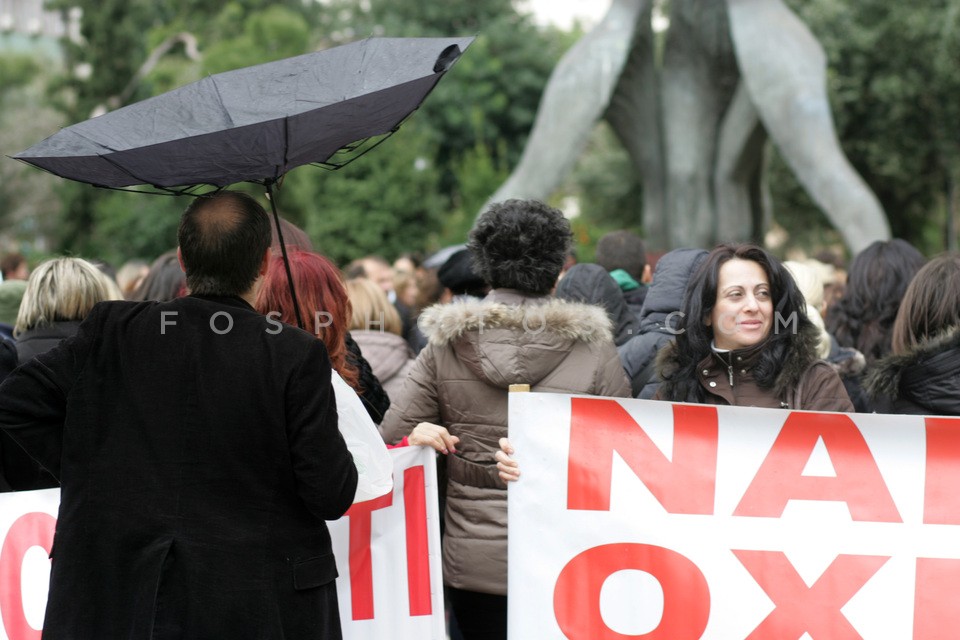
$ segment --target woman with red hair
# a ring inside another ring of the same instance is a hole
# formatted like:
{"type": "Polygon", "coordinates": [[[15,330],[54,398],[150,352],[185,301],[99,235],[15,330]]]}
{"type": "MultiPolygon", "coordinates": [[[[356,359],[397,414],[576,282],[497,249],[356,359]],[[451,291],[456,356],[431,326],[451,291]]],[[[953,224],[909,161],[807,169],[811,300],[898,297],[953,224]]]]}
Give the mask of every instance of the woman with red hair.
{"type": "MultiPolygon", "coordinates": [[[[301,315],[306,329],[323,341],[327,349],[332,366],[348,385],[356,391],[374,422],[379,424],[389,405],[389,400],[357,345],[347,333],[352,310],[339,270],[329,259],[316,253],[294,249],[287,254],[301,315]]],[[[259,312],[296,327],[296,316],[282,256],[273,256],[257,296],[256,307],[259,312]]]]}

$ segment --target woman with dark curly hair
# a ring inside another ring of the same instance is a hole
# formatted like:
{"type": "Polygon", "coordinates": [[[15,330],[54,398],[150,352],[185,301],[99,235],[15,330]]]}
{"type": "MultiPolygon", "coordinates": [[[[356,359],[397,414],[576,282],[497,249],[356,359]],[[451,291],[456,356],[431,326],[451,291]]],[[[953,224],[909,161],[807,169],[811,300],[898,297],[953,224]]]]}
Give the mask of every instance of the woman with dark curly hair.
{"type": "Polygon", "coordinates": [[[382,433],[389,444],[410,433],[409,444],[430,446],[448,455],[443,565],[448,594],[464,639],[506,638],[507,538],[507,496],[505,484],[499,479],[493,454],[507,430],[508,387],[513,384],[530,384],[530,390],[627,397],[631,390],[613,344],[610,319],[601,307],[560,301],[550,295],[565,261],[571,237],[569,223],[559,211],[537,201],[510,200],[492,206],[482,214],[471,233],[469,245],[478,272],[493,289],[482,301],[453,302],[424,310],[419,325],[430,338],[383,422],[382,433]]]}
{"type": "Polygon", "coordinates": [[[745,245],[720,245],[710,252],[691,280],[683,302],[684,331],[658,355],[658,370],[663,381],[654,399],[696,403],[832,411],[851,411],[853,407],[836,372],[815,354],[820,333],[806,316],[805,301],[791,275],[777,259],[758,246],[745,245]]]}
{"type": "Polygon", "coordinates": [[[906,290],[912,279],[926,261],[923,255],[903,239],[896,239],[888,241],[876,241],[858,254],[851,264],[843,296],[829,308],[825,321],[827,331],[833,336],[840,347],[852,348],[862,353],[866,361],[866,368],[863,373],[844,377],[843,382],[858,412],[871,412],[875,409],[862,387],[862,380],[875,362],[890,353],[892,328],[906,290]]]}

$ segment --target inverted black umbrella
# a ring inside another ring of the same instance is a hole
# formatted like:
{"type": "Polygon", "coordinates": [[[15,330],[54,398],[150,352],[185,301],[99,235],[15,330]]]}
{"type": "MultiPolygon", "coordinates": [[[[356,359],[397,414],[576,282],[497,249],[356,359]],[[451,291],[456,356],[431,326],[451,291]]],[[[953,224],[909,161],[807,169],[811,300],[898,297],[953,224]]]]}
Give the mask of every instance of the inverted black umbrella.
{"type": "MultiPolygon", "coordinates": [[[[259,183],[266,187],[286,262],[273,188],[287,171],[303,164],[321,163],[336,169],[337,162],[328,163],[338,151],[355,149],[358,143],[394,132],[408,115],[415,110],[474,38],[371,38],[327,50],[222,73],[71,126],[12,157],[66,178],[112,189],[144,184],[171,193],[188,193],[202,185],[221,187],[244,181],[259,183]]],[[[287,266],[298,322],[302,326],[293,285],[287,266]]]]}

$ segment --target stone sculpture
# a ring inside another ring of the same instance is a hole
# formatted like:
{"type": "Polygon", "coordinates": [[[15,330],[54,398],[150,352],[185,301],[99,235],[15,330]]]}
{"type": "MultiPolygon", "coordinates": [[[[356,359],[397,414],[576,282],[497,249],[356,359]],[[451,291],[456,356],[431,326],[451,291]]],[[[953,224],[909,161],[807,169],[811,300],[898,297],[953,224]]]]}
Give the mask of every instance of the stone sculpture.
{"type": "Polygon", "coordinates": [[[673,0],[661,65],[656,65],[651,0],[614,0],[602,21],[563,56],[550,78],[520,164],[489,201],[511,198],[546,198],[556,189],[579,157],[596,122],[605,117],[621,140],[642,180],[644,189],[644,227],[652,247],[709,246],[717,241],[746,240],[760,235],[766,208],[763,178],[764,147],[769,136],[806,190],[834,224],[852,251],[859,251],[874,240],[890,238],[889,226],[878,200],[845,158],[837,140],[826,92],[826,59],[821,46],[803,23],[781,0],[673,0]]]}

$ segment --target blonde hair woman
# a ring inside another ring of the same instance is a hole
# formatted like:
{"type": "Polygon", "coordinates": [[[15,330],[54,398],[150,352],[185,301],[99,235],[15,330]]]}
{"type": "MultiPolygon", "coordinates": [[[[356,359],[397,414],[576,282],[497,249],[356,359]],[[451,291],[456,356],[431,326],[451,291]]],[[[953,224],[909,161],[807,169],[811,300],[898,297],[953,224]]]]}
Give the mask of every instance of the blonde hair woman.
{"type": "Polygon", "coordinates": [[[17,342],[18,359],[21,364],[55,347],[63,340],[76,334],[80,324],[96,303],[107,300],[123,300],[122,295],[116,283],[88,261],[79,258],[63,257],[42,262],[30,275],[13,332],[17,342]]]}
{"type": "Polygon", "coordinates": [[[364,356],[370,364],[375,375],[392,401],[399,397],[406,377],[413,365],[414,357],[406,341],[401,337],[402,323],[399,314],[378,285],[365,278],[356,278],[346,282],[347,293],[352,309],[349,329],[351,335],[360,347],[364,356]]]}

